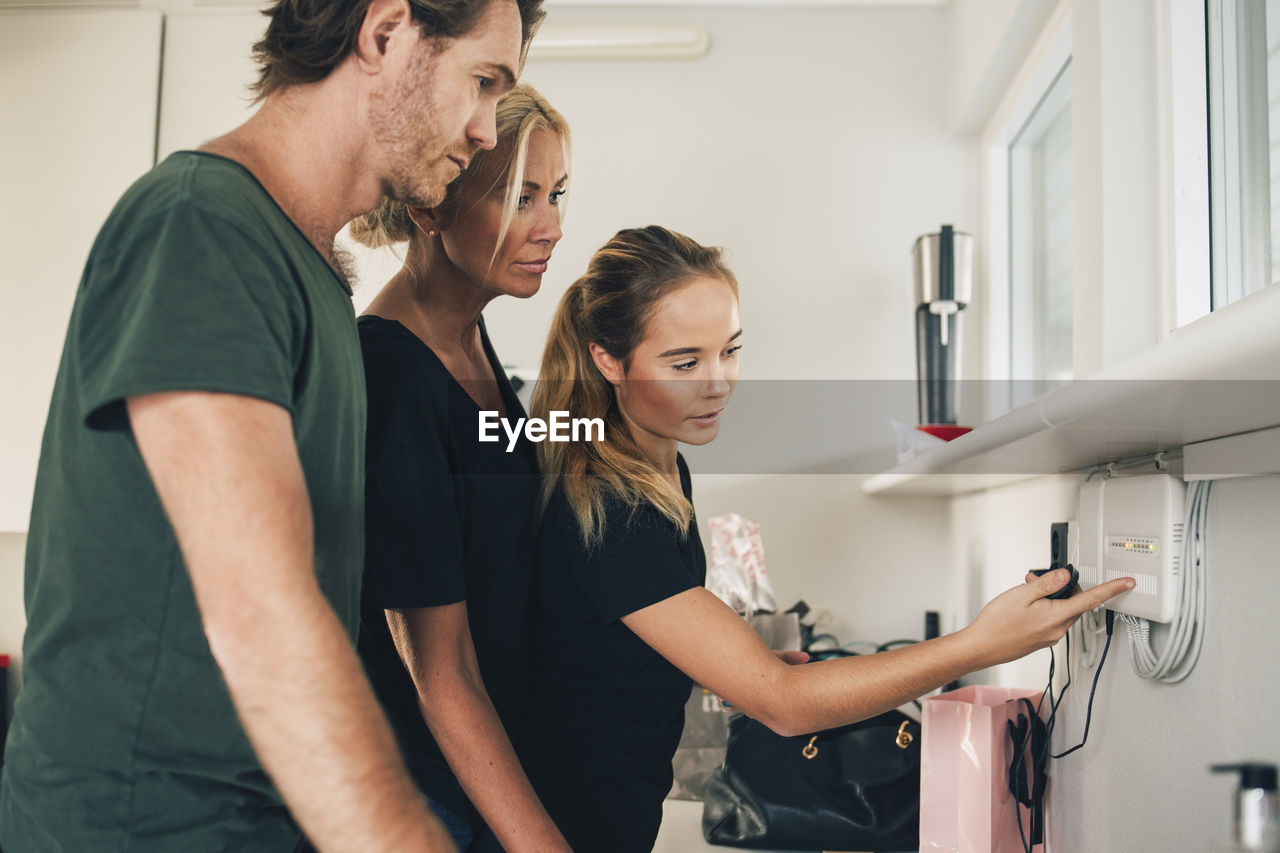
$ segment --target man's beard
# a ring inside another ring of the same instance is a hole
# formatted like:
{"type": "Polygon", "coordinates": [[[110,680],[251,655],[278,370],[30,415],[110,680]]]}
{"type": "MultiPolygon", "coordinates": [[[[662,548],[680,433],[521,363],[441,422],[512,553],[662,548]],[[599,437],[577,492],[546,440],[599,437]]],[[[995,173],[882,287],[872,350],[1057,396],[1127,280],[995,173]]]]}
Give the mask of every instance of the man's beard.
{"type": "Polygon", "coordinates": [[[357,279],[358,264],[352,253],[335,240],[327,260],[331,268],[346,287],[349,294],[353,294],[354,289],[357,279]]]}
{"type": "Polygon", "coordinates": [[[446,188],[444,179],[435,176],[441,169],[447,147],[432,118],[437,114],[437,102],[434,96],[436,77],[434,52],[420,48],[414,55],[392,93],[381,92],[376,95],[370,111],[370,124],[375,137],[389,156],[388,173],[382,180],[383,195],[416,207],[434,207],[444,200],[446,188]],[[422,153],[440,151],[437,159],[429,161],[422,153]]]}

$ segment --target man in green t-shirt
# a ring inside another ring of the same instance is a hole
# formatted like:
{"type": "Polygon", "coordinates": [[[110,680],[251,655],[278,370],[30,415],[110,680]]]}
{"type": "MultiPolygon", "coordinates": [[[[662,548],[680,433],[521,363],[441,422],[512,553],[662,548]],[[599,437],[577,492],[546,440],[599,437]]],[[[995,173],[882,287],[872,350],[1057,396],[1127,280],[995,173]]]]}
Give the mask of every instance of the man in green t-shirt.
{"type": "Polygon", "coordinates": [[[348,289],[333,257],[333,236],[351,217],[371,209],[384,193],[416,205],[434,205],[477,148],[494,146],[494,104],[513,82],[540,12],[538,0],[278,0],[258,46],[260,110],[243,126],[193,152],[176,153],[135,184],[118,203],[94,244],[79,287],[44,436],[28,543],[25,585],[24,689],[18,698],[0,779],[0,846],[6,851],[291,851],[304,830],[322,851],[446,850],[450,842],[409,781],[354,652],[362,553],[365,402],[362,365],[348,289]]]}

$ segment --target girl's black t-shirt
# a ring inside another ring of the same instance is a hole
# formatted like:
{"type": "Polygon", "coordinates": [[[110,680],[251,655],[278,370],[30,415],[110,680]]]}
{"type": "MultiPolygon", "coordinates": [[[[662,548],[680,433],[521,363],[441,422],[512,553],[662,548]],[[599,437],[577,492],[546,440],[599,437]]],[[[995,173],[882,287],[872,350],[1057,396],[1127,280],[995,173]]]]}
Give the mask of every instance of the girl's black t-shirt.
{"type": "MultiPolygon", "coordinates": [[[[520,748],[522,761],[540,799],[576,853],[651,851],[661,819],[662,803],[672,784],[671,762],[681,734],[691,680],[641,640],[620,621],[621,617],[705,583],[706,562],[695,519],[684,533],[649,504],[632,511],[617,500],[607,504],[604,539],[597,548],[584,547],[576,519],[561,491],[554,493],[538,530],[534,584],[534,638],[530,695],[520,748]]],[[[682,457],[677,460],[685,497],[691,495],[690,475],[682,457]]]]}
{"type": "MultiPolygon", "coordinates": [[[[367,315],[357,321],[365,365],[369,412],[366,472],[366,557],[358,648],[375,692],[388,716],[415,783],[431,798],[478,828],[483,823],[455,779],[421,715],[416,689],[392,642],[384,611],[466,602],[472,638],[484,684],[511,739],[516,740],[526,689],[530,590],[538,483],[535,450],[522,436],[510,453],[505,434],[496,442],[479,442],[479,408],[430,348],[399,322],[367,315]]],[[[509,421],[526,415],[495,355],[481,321],[482,344],[495,374],[509,421]]]]}

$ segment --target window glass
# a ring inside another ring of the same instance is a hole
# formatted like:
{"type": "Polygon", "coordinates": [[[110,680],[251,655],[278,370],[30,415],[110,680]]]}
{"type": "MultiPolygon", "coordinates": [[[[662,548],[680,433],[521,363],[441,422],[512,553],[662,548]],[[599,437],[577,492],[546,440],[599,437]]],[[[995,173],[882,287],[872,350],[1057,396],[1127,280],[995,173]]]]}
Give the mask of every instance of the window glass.
{"type": "Polygon", "coordinates": [[[1269,160],[1271,268],[1269,282],[1280,282],[1280,0],[1268,0],[1266,11],[1268,101],[1269,133],[1269,160]]]}
{"type": "Polygon", "coordinates": [[[1072,135],[1070,64],[1068,60],[1009,146],[1009,239],[1010,369],[1014,380],[1035,380],[1016,384],[1025,391],[1014,396],[1034,395],[1040,382],[1066,380],[1072,377],[1073,268],[1072,135]]]}
{"type": "Polygon", "coordinates": [[[1211,223],[1212,305],[1215,310],[1280,279],[1280,0],[1209,0],[1207,7],[1211,223]]]}

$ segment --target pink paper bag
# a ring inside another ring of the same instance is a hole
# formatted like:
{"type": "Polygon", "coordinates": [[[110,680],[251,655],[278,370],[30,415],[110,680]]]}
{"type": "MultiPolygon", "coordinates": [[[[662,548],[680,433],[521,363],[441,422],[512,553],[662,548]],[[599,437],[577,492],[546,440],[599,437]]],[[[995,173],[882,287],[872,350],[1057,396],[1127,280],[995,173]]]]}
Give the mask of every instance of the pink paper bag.
{"type": "MultiPolygon", "coordinates": [[[[1020,698],[1037,702],[1041,691],[980,686],[970,686],[928,698],[923,702],[922,729],[920,833],[920,850],[954,853],[1025,853],[1015,818],[1015,802],[1007,783],[1012,749],[1006,723],[1026,712],[1020,698]]],[[[1025,831],[1029,824],[1029,809],[1019,806],[1017,814],[1025,831]]]]}

